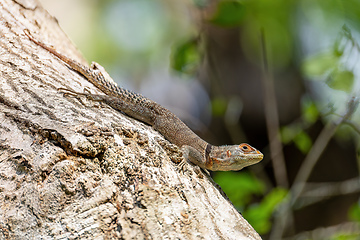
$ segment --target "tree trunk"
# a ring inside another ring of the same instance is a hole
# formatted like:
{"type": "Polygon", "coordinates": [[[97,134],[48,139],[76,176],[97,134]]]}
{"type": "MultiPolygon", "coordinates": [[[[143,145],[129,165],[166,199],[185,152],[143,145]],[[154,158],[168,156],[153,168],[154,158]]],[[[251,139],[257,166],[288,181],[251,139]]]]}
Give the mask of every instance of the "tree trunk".
{"type": "Polygon", "coordinates": [[[101,93],[83,77],[70,69],[61,61],[29,40],[22,30],[28,29],[35,38],[52,45],[60,52],[82,63],[86,63],[52,17],[35,1],[19,0],[15,1],[3,0],[0,4],[0,32],[1,36],[0,55],[1,78],[0,87],[0,239],[67,239],[71,238],[108,239],[118,238],[129,239],[261,239],[252,227],[245,221],[210,177],[198,167],[186,163],[183,171],[179,170],[177,162],[182,159],[180,151],[150,127],[124,115],[103,104],[95,103],[83,98],[65,96],[56,89],[62,87],[82,92],[85,87],[93,93],[101,93]]]}

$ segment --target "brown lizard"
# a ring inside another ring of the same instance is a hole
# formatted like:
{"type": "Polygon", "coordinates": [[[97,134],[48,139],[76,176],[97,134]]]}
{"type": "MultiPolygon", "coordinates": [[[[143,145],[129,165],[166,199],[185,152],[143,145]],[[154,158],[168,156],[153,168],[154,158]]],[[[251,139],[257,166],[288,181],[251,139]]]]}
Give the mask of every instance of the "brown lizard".
{"type": "Polygon", "coordinates": [[[81,74],[99,89],[107,95],[99,95],[87,93],[73,93],[79,95],[83,95],[95,101],[99,101],[104,102],[113,108],[150,125],[172,143],[180,147],[185,158],[204,169],[215,171],[234,171],[239,170],[247,166],[257,163],[263,159],[263,154],[259,151],[248,144],[244,143],[239,145],[221,146],[213,146],[202,139],[198,136],[184,123],[174,114],[157,103],[141,95],[117,86],[113,81],[107,80],[101,72],[93,67],[84,66],[69,58],[43,43],[33,38],[27,29],[23,30],[30,40],[48,51],[59,58],[74,70],[81,74]]]}

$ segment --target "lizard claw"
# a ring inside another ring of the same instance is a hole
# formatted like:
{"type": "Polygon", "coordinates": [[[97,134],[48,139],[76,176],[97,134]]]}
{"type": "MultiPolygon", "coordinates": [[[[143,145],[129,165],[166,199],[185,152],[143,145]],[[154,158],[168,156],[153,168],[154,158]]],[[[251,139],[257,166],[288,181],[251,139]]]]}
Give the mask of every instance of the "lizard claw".
{"type": "Polygon", "coordinates": [[[62,92],[64,94],[74,96],[80,95],[80,93],[78,93],[72,90],[65,88],[60,87],[60,88],[57,89],[57,91],[62,92]]]}
{"type": "Polygon", "coordinates": [[[92,94],[89,88],[88,87],[84,87],[83,93],[84,92],[86,94],[92,94]]]}
{"type": "Polygon", "coordinates": [[[184,173],[188,170],[185,166],[187,165],[187,161],[184,157],[181,161],[176,167],[179,172],[184,173]]]}
{"type": "Polygon", "coordinates": [[[83,93],[77,92],[73,90],[67,88],[63,88],[61,87],[57,89],[60,92],[65,93],[63,94],[74,96],[74,97],[79,96],[85,96],[87,97],[92,95],[89,89],[85,87],[83,93]]]}

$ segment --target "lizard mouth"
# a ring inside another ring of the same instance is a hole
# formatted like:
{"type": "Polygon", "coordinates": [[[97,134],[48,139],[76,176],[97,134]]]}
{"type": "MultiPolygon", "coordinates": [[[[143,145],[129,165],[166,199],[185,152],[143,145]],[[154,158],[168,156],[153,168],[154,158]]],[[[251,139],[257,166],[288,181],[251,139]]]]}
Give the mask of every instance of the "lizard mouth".
{"type": "Polygon", "coordinates": [[[254,155],[253,159],[258,159],[259,161],[263,159],[264,155],[259,151],[258,150],[256,155],[255,153],[255,157],[254,155]]]}

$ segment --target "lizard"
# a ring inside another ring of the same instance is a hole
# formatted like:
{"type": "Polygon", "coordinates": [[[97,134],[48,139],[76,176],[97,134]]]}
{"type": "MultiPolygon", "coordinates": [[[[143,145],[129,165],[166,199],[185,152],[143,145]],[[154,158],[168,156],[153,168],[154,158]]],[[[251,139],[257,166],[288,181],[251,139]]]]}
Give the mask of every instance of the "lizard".
{"type": "Polygon", "coordinates": [[[29,39],[37,45],[54,55],[69,66],[73,70],[79,73],[104,93],[104,94],[79,93],[68,90],[76,95],[83,95],[90,99],[90,100],[104,102],[116,110],[124,113],[151,126],[169,141],[179,147],[185,159],[202,168],[213,171],[236,171],[259,162],[263,159],[263,155],[260,151],[246,143],[235,145],[214,146],[208,143],[196,134],[183,122],[173,113],[159,104],[139,94],[118,86],[110,77],[107,73],[103,74],[101,70],[95,65],[88,67],[81,64],[58,52],[53,48],[40,41],[36,40],[26,28],[24,32],[29,39]]]}

